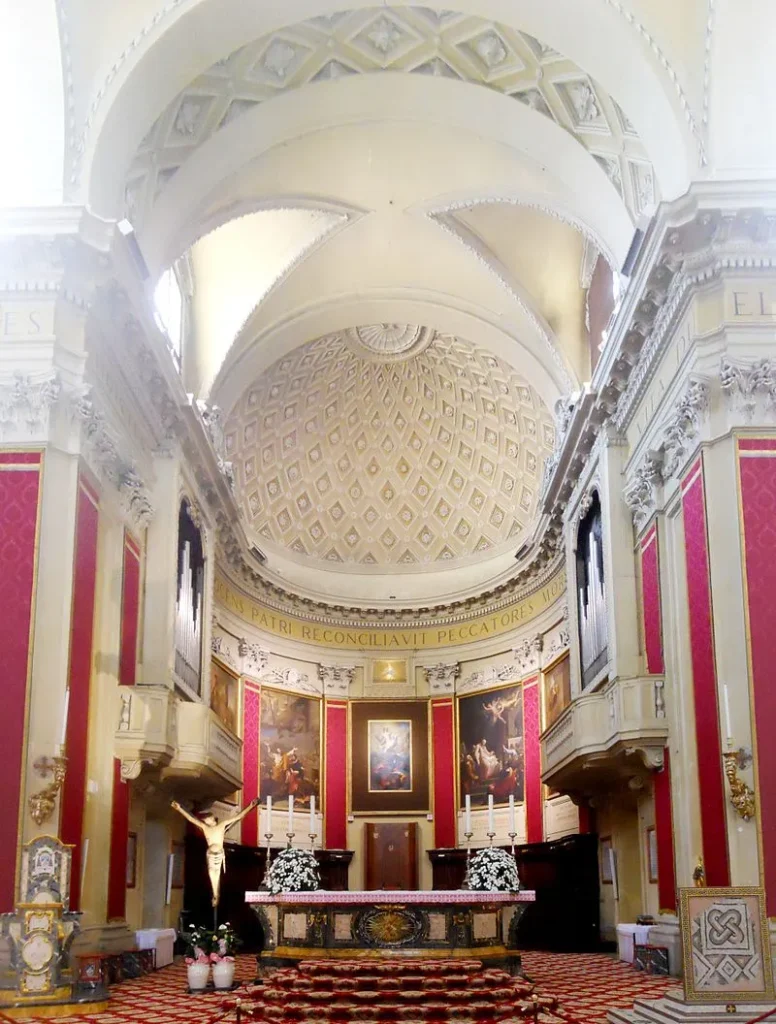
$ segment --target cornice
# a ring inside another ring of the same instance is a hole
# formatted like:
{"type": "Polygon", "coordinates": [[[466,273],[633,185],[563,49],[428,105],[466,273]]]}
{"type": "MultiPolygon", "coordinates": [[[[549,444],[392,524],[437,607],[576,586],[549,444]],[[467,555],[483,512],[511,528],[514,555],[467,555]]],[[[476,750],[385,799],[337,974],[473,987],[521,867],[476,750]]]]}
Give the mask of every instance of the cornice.
{"type": "MultiPolygon", "coordinates": [[[[702,183],[676,202],[662,204],[646,233],[634,273],[613,322],[606,346],[589,386],[575,406],[545,480],[541,509],[550,516],[569,501],[582,469],[604,424],[621,435],[626,431],[659,366],[675,326],[687,306],[695,289],[717,279],[728,270],[758,271],[776,268],[776,193],[767,191],[756,183],[743,183],[731,189],[730,183],[702,183]]],[[[651,472],[645,465],[632,492],[632,498],[650,482],[651,472]]]]}

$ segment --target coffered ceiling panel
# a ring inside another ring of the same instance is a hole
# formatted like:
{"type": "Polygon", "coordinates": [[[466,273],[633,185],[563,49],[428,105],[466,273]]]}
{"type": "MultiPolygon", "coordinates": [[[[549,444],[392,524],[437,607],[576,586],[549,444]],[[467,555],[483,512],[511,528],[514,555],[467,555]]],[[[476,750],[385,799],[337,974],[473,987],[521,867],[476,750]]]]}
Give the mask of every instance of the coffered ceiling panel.
{"type": "Polygon", "coordinates": [[[226,424],[227,456],[233,463],[247,527],[261,548],[336,571],[418,571],[424,566],[442,569],[520,547],[535,518],[544,462],[554,446],[553,419],[532,386],[513,368],[473,343],[412,324],[365,325],[318,339],[285,356],[247,388],[226,424]]]}

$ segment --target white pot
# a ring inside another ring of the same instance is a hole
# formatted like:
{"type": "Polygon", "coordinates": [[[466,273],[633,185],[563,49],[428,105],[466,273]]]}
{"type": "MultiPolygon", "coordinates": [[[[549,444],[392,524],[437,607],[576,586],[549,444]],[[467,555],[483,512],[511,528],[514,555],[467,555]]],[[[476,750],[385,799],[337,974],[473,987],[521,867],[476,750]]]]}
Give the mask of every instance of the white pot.
{"type": "Polygon", "coordinates": [[[218,990],[231,989],[234,979],[235,965],[234,961],[221,961],[213,964],[212,968],[214,988],[218,990]]]}
{"type": "Polygon", "coordinates": [[[207,986],[210,968],[209,964],[205,963],[196,963],[196,962],[187,966],[188,983],[189,987],[192,991],[203,991],[207,986]]]}

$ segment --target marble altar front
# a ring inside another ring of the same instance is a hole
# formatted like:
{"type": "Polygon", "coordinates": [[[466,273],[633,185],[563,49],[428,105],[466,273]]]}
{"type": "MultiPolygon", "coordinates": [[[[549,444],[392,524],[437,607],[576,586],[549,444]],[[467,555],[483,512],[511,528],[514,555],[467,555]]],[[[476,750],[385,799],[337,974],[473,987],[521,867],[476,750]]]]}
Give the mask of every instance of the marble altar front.
{"type": "Polygon", "coordinates": [[[245,899],[257,915],[264,931],[265,943],[259,959],[259,969],[294,964],[305,959],[399,956],[409,958],[476,958],[491,966],[500,966],[520,974],[520,959],[516,941],[517,925],[526,906],[535,900],[535,893],[474,892],[463,890],[439,891],[322,891],[273,895],[265,891],[247,892],[245,899]]]}

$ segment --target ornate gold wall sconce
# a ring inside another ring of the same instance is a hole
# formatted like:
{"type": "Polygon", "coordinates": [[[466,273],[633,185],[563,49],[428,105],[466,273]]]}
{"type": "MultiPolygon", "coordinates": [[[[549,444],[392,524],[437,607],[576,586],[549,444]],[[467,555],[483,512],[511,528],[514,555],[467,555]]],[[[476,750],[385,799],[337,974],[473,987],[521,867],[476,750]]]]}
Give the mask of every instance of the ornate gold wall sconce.
{"type": "Polygon", "coordinates": [[[28,802],[31,816],[37,825],[41,826],[53,816],[57,796],[63,785],[66,775],[67,758],[63,756],[58,756],[50,759],[46,757],[40,758],[34,763],[33,767],[36,773],[43,778],[53,773],[53,781],[38,792],[31,795],[28,802]]]}
{"type": "Polygon", "coordinates": [[[755,793],[739,776],[739,770],[746,768],[752,761],[751,754],[741,747],[739,750],[729,750],[723,754],[724,772],[729,784],[730,792],[730,801],[736,812],[743,820],[748,821],[755,816],[755,793]]]}

